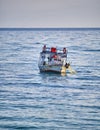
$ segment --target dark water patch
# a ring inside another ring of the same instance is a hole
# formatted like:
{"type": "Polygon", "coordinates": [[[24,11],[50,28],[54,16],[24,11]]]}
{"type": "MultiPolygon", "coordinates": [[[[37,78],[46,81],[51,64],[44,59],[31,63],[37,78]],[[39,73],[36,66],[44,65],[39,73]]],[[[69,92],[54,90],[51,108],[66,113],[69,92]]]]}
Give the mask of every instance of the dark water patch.
{"type": "Polygon", "coordinates": [[[38,86],[36,87],[41,87],[41,84],[39,83],[27,83],[29,82],[22,83],[24,82],[20,83],[16,82],[15,83],[9,82],[7,83],[0,83],[1,86],[14,86],[23,87],[21,86],[27,87],[31,87],[29,86],[33,87],[31,86],[35,87],[38,86]]]}
{"type": "MultiPolygon", "coordinates": [[[[91,122],[91,124],[94,122],[96,122],[95,126],[98,122],[99,125],[100,119],[91,119],[83,118],[81,119],[89,122],[91,122]]],[[[93,123],[93,125],[94,125],[94,124],[93,123]]]]}
{"type": "Polygon", "coordinates": [[[100,108],[100,106],[96,106],[95,104],[95,106],[83,105],[78,105],[80,106],[76,105],[75,107],[86,108],[90,109],[94,109],[99,110],[100,108]]]}
{"type": "Polygon", "coordinates": [[[99,52],[100,54],[100,49],[96,48],[98,49],[87,49],[83,51],[90,52],[97,52],[95,53],[99,52]]]}
{"type": "Polygon", "coordinates": [[[37,42],[33,43],[39,45],[37,44],[42,44],[44,43],[37,42]]]}
{"type": "Polygon", "coordinates": [[[23,126],[19,125],[19,127],[17,124],[13,125],[5,124],[7,125],[0,125],[0,128],[3,129],[7,129],[8,130],[8,129],[12,130],[16,129],[21,130],[28,130],[35,129],[39,129],[39,127],[38,126],[34,126],[22,125],[23,126]]]}
{"type": "Polygon", "coordinates": [[[11,116],[2,116],[1,115],[0,120],[9,121],[9,120],[12,121],[19,121],[20,119],[20,121],[24,119],[24,117],[11,116]]]}
{"type": "Polygon", "coordinates": [[[40,110],[46,108],[44,106],[40,105],[31,105],[19,104],[15,104],[17,105],[12,105],[12,107],[14,107],[18,109],[19,108],[23,110],[26,109],[39,109],[40,110]]]}

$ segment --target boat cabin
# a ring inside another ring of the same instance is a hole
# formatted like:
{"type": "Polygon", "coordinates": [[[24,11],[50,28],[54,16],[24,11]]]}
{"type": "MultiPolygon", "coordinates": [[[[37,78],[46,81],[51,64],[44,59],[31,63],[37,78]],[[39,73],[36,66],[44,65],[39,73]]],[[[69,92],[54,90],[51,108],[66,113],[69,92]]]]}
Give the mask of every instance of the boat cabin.
{"type": "Polygon", "coordinates": [[[65,63],[67,60],[67,52],[65,46],[62,50],[55,47],[51,47],[51,48],[45,46],[47,45],[44,45],[41,54],[40,52],[40,57],[39,64],[46,65],[62,65],[65,59],[65,63]]]}

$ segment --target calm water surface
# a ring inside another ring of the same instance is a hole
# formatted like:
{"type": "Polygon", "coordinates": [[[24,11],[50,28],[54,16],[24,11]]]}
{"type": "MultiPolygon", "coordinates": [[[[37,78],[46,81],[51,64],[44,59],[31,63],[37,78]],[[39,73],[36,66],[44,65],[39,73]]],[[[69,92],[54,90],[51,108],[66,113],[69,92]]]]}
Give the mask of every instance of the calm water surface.
{"type": "Polygon", "coordinates": [[[6,30],[4,31],[0,31],[0,130],[11,130],[15,129],[24,130],[34,130],[32,129],[50,130],[100,130],[100,30],[74,30],[48,31],[34,31],[25,30],[21,31],[14,31],[6,30]],[[48,46],[67,47],[68,51],[68,60],[71,64],[72,68],[78,72],[73,75],[69,73],[64,76],[54,73],[40,73],[38,67],[38,63],[39,53],[43,45],[44,43],[48,46]]]}

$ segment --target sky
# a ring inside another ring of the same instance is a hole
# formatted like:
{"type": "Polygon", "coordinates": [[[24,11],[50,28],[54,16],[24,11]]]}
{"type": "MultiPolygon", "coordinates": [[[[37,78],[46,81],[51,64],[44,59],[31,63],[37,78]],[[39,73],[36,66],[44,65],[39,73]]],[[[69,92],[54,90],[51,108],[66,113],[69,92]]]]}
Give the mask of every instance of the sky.
{"type": "Polygon", "coordinates": [[[52,28],[61,27],[100,27],[100,0],[0,0],[0,27],[17,27],[34,28],[38,28],[43,27],[41,28],[50,27],[48,28],[54,27],[52,28]]]}

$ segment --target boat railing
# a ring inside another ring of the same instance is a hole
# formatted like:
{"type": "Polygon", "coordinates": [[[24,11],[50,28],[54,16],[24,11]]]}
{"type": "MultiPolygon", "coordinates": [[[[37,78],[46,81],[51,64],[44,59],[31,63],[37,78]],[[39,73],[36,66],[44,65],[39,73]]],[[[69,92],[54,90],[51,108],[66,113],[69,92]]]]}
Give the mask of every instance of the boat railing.
{"type": "MultiPolygon", "coordinates": [[[[56,50],[55,49],[54,53],[60,53],[58,54],[63,53],[64,53],[63,50],[64,49],[59,48],[55,48],[56,50]]],[[[46,47],[45,52],[53,52],[52,50],[53,47],[46,47]]]]}

